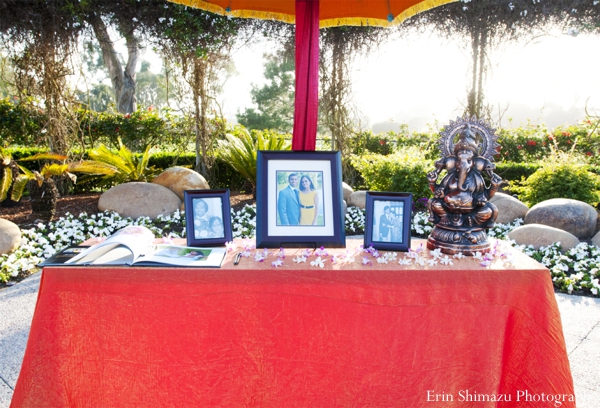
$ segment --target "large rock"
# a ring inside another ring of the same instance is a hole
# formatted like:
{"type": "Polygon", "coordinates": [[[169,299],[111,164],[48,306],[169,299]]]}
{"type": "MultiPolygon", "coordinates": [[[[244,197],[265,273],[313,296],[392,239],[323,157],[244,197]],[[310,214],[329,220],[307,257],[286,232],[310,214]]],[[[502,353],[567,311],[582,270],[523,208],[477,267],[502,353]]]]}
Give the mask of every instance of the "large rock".
{"type": "Polygon", "coordinates": [[[592,236],[595,230],[598,214],[594,207],[586,203],[571,199],[557,198],[544,201],[533,206],[527,213],[525,217],[525,224],[542,224],[554,227],[568,232],[579,238],[588,238],[592,236]]]}
{"type": "Polygon", "coordinates": [[[529,209],[526,205],[517,199],[507,194],[501,193],[496,193],[490,200],[498,209],[498,216],[495,222],[504,224],[512,222],[517,219],[524,219],[526,214],[529,209]]]}
{"type": "Polygon", "coordinates": [[[347,201],[348,206],[354,206],[363,209],[365,209],[366,205],[366,191],[356,191],[350,195],[347,201]]]}
{"type": "Polygon", "coordinates": [[[21,232],[18,226],[10,221],[0,218],[0,255],[5,254],[11,253],[19,247],[21,240],[21,232]]]}
{"type": "Polygon", "coordinates": [[[195,171],[181,167],[173,167],[166,170],[154,179],[152,183],[158,184],[172,190],[180,199],[182,202],[184,199],[184,191],[187,190],[210,189],[209,185],[204,177],[195,171]]]}
{"type": "Polygon", "coordinates": [[[169,215],[178,210],[181,204],[181,200],[174,192],[167,188],[155,183],[133,182],[121,184],[113,187],[101,195],[98,204],[99,211],[114,211],[124,217],[139,218],[137,217],[146,216],[152,219],[156,219],[160,214],[165,215],[169,215]]]}
{"type": "Polygon", "coordinates": [[[528,224],[516,228],[508,233],[508,237],[520,245],[532,245],[536,250],[543,246],[548,246],[559,241],[563,252],[573,248],[581,242],[573,235],[566,231],[545,225],[539,224],[528,224]]]}
{"type": "Polygon", "coordinates": [[[344,201],[348,202],[348,200],[350,196],[354,191],[349,185],[344,182],[342,182],[343,198],[344,201]]]}

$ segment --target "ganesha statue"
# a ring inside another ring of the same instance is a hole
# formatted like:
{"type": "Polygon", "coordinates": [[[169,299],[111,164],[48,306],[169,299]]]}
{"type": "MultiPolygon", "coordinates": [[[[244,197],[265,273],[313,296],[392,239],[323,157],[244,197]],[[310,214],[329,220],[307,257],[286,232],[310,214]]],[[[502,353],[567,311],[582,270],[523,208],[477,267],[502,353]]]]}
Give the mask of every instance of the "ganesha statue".
{"type": "Polygon", "coordinates": [[[473,118],[458,118],[456,122],[451,121],[441,134],[439,145],[442,158],[435,162],[435,169],[427,174],[428,182],[434,197],[428,202],[429,220],[435,225],[426,243],[429,249],[441,249],[442,253],[452,254],[461,253],[471,256],[477,252],[485,253],[491,248],[487,236],[487,230],[494,225],[499,210],[489,201],[500,187],[502,180],[494,171],[493,157],[500,149],[493,129],[489,128],[484,121],[473,118]],[[445,175],[438,184],[439,175],[445,171],[445,175]]]}

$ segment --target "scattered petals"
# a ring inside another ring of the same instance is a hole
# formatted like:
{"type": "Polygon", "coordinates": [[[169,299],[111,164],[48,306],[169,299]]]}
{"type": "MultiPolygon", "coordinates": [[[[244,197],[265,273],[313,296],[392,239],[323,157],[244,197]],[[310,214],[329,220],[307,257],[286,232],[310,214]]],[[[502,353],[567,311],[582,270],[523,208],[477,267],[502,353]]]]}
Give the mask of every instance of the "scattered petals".
{"type": "Polygon", "coordinates": [[[311,266],[317,266],[321,268],[325,267],[324,266],[324,260],[320,257],[319,257],[315,259],[316,260],[310,262],[311,266]]]}
{"type": "Polygon", "coordinates": [[[462,252],[460,252],[458,253],[453,255],[453,258],[458,259],[462,259],[466,257],[462,252]]]}
{"type": "Polygon", "coordinates": [[[395,261],[397,258],[397,253],[395,252],[386,252],[384,255],[386,259],[390,260],[391,261],[395,261]]]}
{"type": "Polygon", "coordinates": [[[292,262],[298,263],[302,263],[302,262],[306,263],[307,258],[304,256],[298,256],[292,260],[294,261],[292,262]]]}
{"type": "Polygon", "coordinates": [[[315,255],[320,257],[321,256],[328,256],[328,252],[323,246],[315,250],[315,255]]]}
{"type": "Polygon", "coordinates": [[[283,262],[281,258],[280,258],[276,260],[272,262],[271,261],[271,265],[274,267],[281,267],[283,264],[283,262]]]}
{"type": "Polygon", "coordinates": [[[426,261],[429,266],[433,266],[438,264],[438,263],[437,259],[430,259],[426,261]]]}
{"type": "Polygon", "coordinates": [[[405,257],[401,259],[397,262],[401,265],[411,265],[412,261],[413,260],[407,257],[405,257]]]}
{"type": "Polygon", "coordinates": [[[437,248],[437,249],[430,251],[431,256],[435,259],[441,258],[442,255],[441,248],[437,248]]]}
{"type": "Polygon", "coordinates": [[[453,263],[451,259],[446,255],[445,257],[440,259],[440,262],[445,265],[453,265],[453,263]]]}
{"type": "Polygon", "coordinates": [[[237,244],[233,241],[229,241],[225,243],[226,248],[228,252],[229,252],[233,251],[237,249],[237,244]]]}

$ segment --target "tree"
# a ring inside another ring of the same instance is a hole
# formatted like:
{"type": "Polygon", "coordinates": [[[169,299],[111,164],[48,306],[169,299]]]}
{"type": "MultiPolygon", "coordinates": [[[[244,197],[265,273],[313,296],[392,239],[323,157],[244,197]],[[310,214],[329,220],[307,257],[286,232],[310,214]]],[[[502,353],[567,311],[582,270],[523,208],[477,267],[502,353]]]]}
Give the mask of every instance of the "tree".
{"type": "Polygon", "coordinates": [[[484,105],[486,76],[489,69],[489,56],[492,50],[502,44],[539,35],[546,26],[563,22],[567,11],[573,8],[573,2],[558,0],[537,0],[532,1],[518,0],[484,0],[470,1],[465,0],[434,8],[410,18],[400,26],[400,31],[417,28],[423,31],[433,29],[447,38],[463,37],[471,50],[471,77],[465,109],[465,114],[491,120],[490,109],[484,105]]]}
{"type": "Polygon", "coordinates": [[[332,148],[340,150],[345,155],[348,137],[353,133],[354,115],[352,109],[352,83],[350,74],[351,66],[354,58],[361,53],[368,52],[377,47],[387,36],[391,31],[383,28],[375,27],[342,26],[322,29],[320,35],[321,52],[320,65],[321,86],[322,88],[320,102],[320,122],[330,131],[332,140],[332,148]]]}
{"type": "Polygon", "coordinates": [[[160,108],[166,105],[166,99],[165,76],[162,74],[156,74],[149,70],[151,65],[148,61],[142,61],[140,70],[137,75],[137,99],[139,103],[147,108],[153,107],[156,108],[160,108]]]}
{"type": "Polygon", "coordinates": [[[21,97],[31,96],[41,99],[40,104],[45,111],[47,119],[43,131],[51,150],[61,153],[69,151],[69,137],[74,133],[77,122],[67,107],[72,95],[67,86],[66,79],[71,72],[70,66],[71,53],[82,29],[80,22],[72,12],[73,0],[30,0],[26,1],[0,0],[0,40],[14,68],[14,86],[21,97]]]}
{"type": "Polygon", "coordinates": [[[237,113],[238,122],[247,128],[259,130],[270,129],[285,133],[289,133],[293,130],[295,69],[293,54],[284,50],[277,53],[271,54],[265,54],[264,75],[268,82],[260,88],[253,85],[251,92],[252,102],[257,105],[256,109],[248,108],[242,113],[237,113]]]}
{"type": "Polygon", "coordinates": [[[214,158],[211,154],[217,135],[223,131],[218,120],[211,123],[208,116],[215,102],[214,97],[219,76],[230,63],[229,53],[237,38],[238,33],[249,20],[241,19],[232,19],[203,11],[174,4],[170,4],[166,7],[154,26],[150,27],[159,51],[172,63],[171,68],[177,68],[180,78],[188,85],[191,95],[191,103],[193,107],[196,159],[196,170],[210,180],[212,179],[210,172],[214,158]],[[211,133],[210,124],[218,127],[211,133]]]}
{"type": "Polygon", "coordinates": [[[114,103],[114,96],[111,87],[105,84],[95,84],[87,91],[77,90],[75,93],[77,100],[87,105],[89,109],[99,112],[102,112],[108,110],[109,106],[114,103]]]}

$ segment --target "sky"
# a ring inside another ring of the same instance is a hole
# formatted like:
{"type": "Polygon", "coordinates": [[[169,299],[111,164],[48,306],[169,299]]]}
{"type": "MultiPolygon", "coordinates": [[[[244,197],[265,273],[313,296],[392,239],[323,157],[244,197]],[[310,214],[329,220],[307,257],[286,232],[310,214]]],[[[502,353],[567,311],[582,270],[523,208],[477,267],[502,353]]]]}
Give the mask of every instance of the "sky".
{"type": "MultiPolygon", "coordinates": [[[[407,124],[412,131],[437,130],[462,113],[467,90],[470,53],[458,42],[425,35],[416,37],[391,41],[366,56],[356,60],[353,67],[353,87],[356,106],[364,117],[362,126],[376,133],[399,129],[399,124],[407,124]]],[[[600,54],[594,51],[600,49],[600,37],[579,35],[575,36],[558,33],[541,37],[527,43],[510,44],[492,53],[490,60],[492,69],[488,75],[485,101],[495,107],[494,126],[515,127],[528,123],[543,124],[551,128],[561,125],[576,123],[584,118],[586,105],[589,112],[600,114],[600,77],[597,73],[600,65],[600,54]]],[[[251,84],[264,84],[262,55],[270,49],[270,44],[259,44],[236,51],[233,57],[238,74],[227,81],[221,100],[226,119],[235,122],[235,112],[252,106],[250,94],[251,84]]]]}

